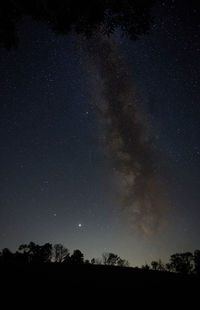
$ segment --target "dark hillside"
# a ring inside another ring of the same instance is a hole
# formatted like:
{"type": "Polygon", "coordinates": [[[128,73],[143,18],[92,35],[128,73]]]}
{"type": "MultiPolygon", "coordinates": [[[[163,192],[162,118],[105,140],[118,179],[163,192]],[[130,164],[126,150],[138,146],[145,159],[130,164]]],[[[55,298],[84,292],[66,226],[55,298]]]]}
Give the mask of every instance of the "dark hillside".
{"type": "Polygon", "coordinates": [[[4,283],[4,287],[9,286],[10,289],[20,288],[34,287],[34,290],[41,288],[49,290],[55,290],[74,288],[79,290],[86,289],[90,290],[95,289],[121,289],[119,290],[127,289],[149,291],[162,291],[166,290],[169,292],[177,291],[188,292],[197,288],[199,284],[199,280],[194,276],[184,276],[179,274],[149,270],[145,270],[138,268],[97,265],[71,265],[46,263],[48,264],[34,265],[7,265],[1,266],[1,283],[4,283]]]}

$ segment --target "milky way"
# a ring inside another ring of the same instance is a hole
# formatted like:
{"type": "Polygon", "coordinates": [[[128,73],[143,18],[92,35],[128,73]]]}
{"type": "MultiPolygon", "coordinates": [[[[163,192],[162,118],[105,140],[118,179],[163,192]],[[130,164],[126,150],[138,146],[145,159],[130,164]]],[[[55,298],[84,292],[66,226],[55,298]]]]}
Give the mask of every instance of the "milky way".
{"type": "Polygon", "coordinates": [[[120,50],[113,39],[106,39],[98,36],[87,43],[87,48],[93,68],[93,77],[96,76],[96,83],[93,84],[92,89],[97,107],[103,121],[101,122],[104,139],[104,145],[108,151],[113,162],[120,185],[120,197],[124,212],[129,218],[133,228],[146,234],[156,231],[160,225],[166,205],[165,196],[163,188],[157,174],[157,166],[159,162],[159,157],[154,146],[153,141],[140,115],[141,111],[140,103],[136,95],[132,74],[128,67],[120,50]]]}

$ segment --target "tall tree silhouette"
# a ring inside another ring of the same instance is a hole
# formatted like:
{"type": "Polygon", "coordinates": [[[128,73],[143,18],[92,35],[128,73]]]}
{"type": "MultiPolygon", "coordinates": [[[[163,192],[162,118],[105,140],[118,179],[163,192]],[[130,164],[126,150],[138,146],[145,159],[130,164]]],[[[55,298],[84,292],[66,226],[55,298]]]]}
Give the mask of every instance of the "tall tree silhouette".
{"type": "Polygon", "coordinates": [[[195,250],[194,255],[194,270],[197,275],[200,276],[200,250],[195,250]]]}
{"type": "Polygon", "coordinates": [[[69,250],[61,244],[56,244],[53,246],[52,257],[53,261],[59,263],[61,263],[67,260],[67,258],[69,255],[69,250]]]}
{"type": "Polygon", "coordinates": [[[157,269],[158,271],[158,265],[159,265],[157,261],[152,261],[151,264],[152,269],[156,271],[157,269]]]}

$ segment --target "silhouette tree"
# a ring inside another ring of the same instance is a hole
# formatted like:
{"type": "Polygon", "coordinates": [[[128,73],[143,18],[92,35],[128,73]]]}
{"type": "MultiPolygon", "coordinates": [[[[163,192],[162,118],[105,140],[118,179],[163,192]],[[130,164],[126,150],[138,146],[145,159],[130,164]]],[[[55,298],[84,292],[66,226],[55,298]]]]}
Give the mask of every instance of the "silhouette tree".
{"type": "Polygon", "coordinates": [[[171,272],[173,271],[173,267],[172,267],[171,263],[166,263],[165,267],[166,271],[171,272]]]}
{"type": "Polygon", "coordinates": [[[142,268],[140,269],[145,270],[150,270],[150,266],[146,263],[140,267],[142,268]]]}
{"type": "Polygon", "coordinates": [[[55,244],[53,247],[52,253],[52,257],[53,261],[58,263],[62,263],[66,260],[69,255],[69,250],[61,244],[55,244]]]}
{"type": "Polygon", "coordinates": [[[105,251],[102,255],[103,264],[106,265],[113,265],[117,264],[118,256],[117,254],[106,252],[105,251]]]}
{"type": "Polygon", "coordinates": [[[14,255],[8,248],[4,248],[1,253],[0,258],[1,258],[1,262],[5,264],[5,263],[8,264],[13,263],[14,261],[14,255]]]}
{"type": "Polygon", "coordinates": [[[49,243],[47,243],[41,246],[32,242],[31,242],[27,245],[28,244],[23,244],[19,246],[19,251],[23,253],[27,258],[28,256],[28,262],[33,263],[43,263],[50,262],[52,253],[52,245],[49,243]]]}
{"type": "Polygon", "coordinates": [[[178,273],[185,274],[189,274],[192,272],[193,264],[192,266],[193,261],[193,257],[192,253],[188,252],[184,253],[179,253],[171,255],[170,259],[170,263],[172,270],[178,273]]]}
{"type": "Polygon", "coordinates": [[[117,266],[124,267],[129,267],[129,262],[127,260],[123,259],[122,259],[119,257],[117,262],[117,266]]]}
{"type": "Polygon", "coordinates": [[[197,275],[200,276],[200,250],[195,250],[194,255],[194,270],[197,275]]]}
{"type": "Polygon", "coordinates": [[[74,251],[70,258],[70,263],[73,264],[83,264],[84,262],[84,256],[83,254],[80,250],[76,249],[78,250],[74,250],[74,251]]]}
{"type": "Polygon", "coordinates": [[[22,256],[21,257],[24,262],[30,263],[32,259],[32,254],[34,253],[31,253],[31,249],[32,249],[34,245],[31,241],[29,244],[30,245],[24,244],[20,245],[18,249],[19,250],[18,255],[18,256],[22,256]]]}
{"type": "Polygon", "coordinates": [[[102,261],[104,265],[108,265],[117,266],[125,267],[129,266],[129,264],[127,260],[120,258],[117,254],[106,252],[105,251],[102,255],[102,261]]]}
{"type": "Polygon", "coordinates": [[[158,262],[156,261],[152,261],[151,264],[152,269],[156,271],[157,269],[158,271],[158,262]]]}
{"type": "Polygon", "coordinates": [[[9,49],[18,45],[18,39],[16,25],[24,16],[29,16],[35,20],[45,22],[54,32],[61,34],[67,34],[71,31],[84,34],[84,36],[89,37],[95,33],[98,32],[108,35],[112,34],[116,29],[120,29],[125,34],[129,35],[131,39],[137,39],[139,35],[146,33],[149,29],[152,20],[151,15],[151,9],[157,0],[97,0],[93,1],[89,0],[61,0],[57,1],[53,0],[36,0],[32,1],[22,0],[1,0],[0,5],[0,46],[5,47],[9,49]]]}
{"type": "Polygon", "coordinates": [[[157,261],[152,261],[151,264],[152,269],[156,271],[156,270],[159,271],[165,271],[165,267],[162,261],[160,259],[157,261]]]}
{"type": "Polygon", "coordinates": [[[72,263],[71,262],[71,260],[70,253],[69,253],[64,257],[63,262],[63,263],[68,264],[72,263]]]}
{"type": "Polygon", "coordinates": [[[119,258],[117,254],[111,253],[108,254],[107,264],[110,265],[116,265],[118,261],[119,258]]]}
{"type": "Polygon", "coordinates": [[[92,258],[91,260],[91,264],[93,264],[94,266],[95,262],[95,258],[92,258]]]}

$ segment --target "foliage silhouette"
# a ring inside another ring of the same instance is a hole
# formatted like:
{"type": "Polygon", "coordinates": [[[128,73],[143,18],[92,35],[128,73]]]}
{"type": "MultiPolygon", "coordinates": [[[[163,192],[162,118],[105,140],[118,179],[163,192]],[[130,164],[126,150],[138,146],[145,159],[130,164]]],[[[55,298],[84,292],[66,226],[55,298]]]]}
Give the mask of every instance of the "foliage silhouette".
{"type": "Polygon", "coordinates": [[[104,252],[102,255],[103,264],[106,265],[116,265],[117,263],[118,257],[119,256],[113,253],[104,252]]]}
{"type": "Polygon", "coordinates": [[[151,264],[152,269],[156,271],[165,271],[165,267],[161,260],[160,259],[157,261],[152,261],[151,264]]]}
{"type": "Polygon", "coordinates": [[[141,266],[141,270],[142,269],[147,271],[148,270],[150,270],[150,266],[146,263],[146,264],[141,266]]]}
{"type": "Polygon", "coordinates": [[[112,34],[116,29],[120,29],[123,33],[127,35],[132,39],[137,39],[140,35],[145,33],[149,30],[152,18],[151,17],[151,9],[157,0],[98,0],[94,1],[86,0],[85,1],[79,0],[62,0],[58,1],[52,0],[37,0],[33,1],[19,0],[2,0],[0,3],[0,46],[9,49],[17,46],[18,42],[18,38],[16,24],[25,16],[29,16],[35,20],[44,22],[55,32],[59,34],[67,34],[71,31],[82,34],[87,37],[92,36],[95,32],[100,32],[106,35],[112,34]]]}
{"type": "Polygon", "coordinates": [[[118,256],[117,266],[124,267],[129,267],[129,263],[126,259],[122,259],[119,257],[118,256]]]}
{"type": "Polygon", "coordinates": [[[70,263],[73,264],[83,264],[84,262],[84,256],[83,254],[80,250],[76,249],[78,250],[74,250],[74,251],[70,258],[70,263]]]}
{"type": "Polygon", "coordinates": [[[179,253],[171,255],[170,259],[170,263],[173,271],[183,274],[190,274],[192,271],[193,266],[192,264],[193,260],[193,256],[192,253],[188,252],[184,253],[179,253]]]}
{"type": "Polygon", "coordinates": [[[12,263],[14,258],[13,255],[13,254],[8,248],[4,248],[1,253],[0,258],[1,263],[12,263]]]}
{"type": "Polygon", "coordinates": [[[200,276],[200,250],[195,250],[194,255],[194,270],[197,275],[200,276]]]}
{"type": "Polygon", "coordinates": [[[23,244],[19,246],[19,252],[20,252],[27,258],[28,262],[35,263],[46,263],[51,261],[52,251],[52,245],[49,243],[47,243],[41,246],[32,242],[31,242],[27,245],[28,244],[23,244]]]}
{"type": "MultiPolygon", "coordinates": [[[[0,253],[0,265],[36,265],[40,264],[44,265],[52,264],[76,266],[81,265],[94,266],[102,266],[128,268],[130,263],[125,259],[123,259],[118,255],[111,252],[104,252],[101,259],[97,258],[92,258],[90,262],[88,259],[84,260],[84,254],[78,249],[74,250],[72,256],[66,247],[59,243],[54,245],[47,243],[39,245],[31,241],[29,244],[21,244],[15,253],[11,252],[8,248],[4,248],[0,253]]],[[[170,256],[170,261],[165,265],[160,259],[157,261],[152,261],[150,265],[146,264],[142,265],[140,269],[146,272],[151,271],[180,274],[184,276],[193,275],[200,277],[200,250],[195,250],[193,255],[191,252],[177,253],[170,256]]]]}
{"type": "MultiPolygon", "coordinates": [[[[128,267],[129,265],[128,261],[119,257],[117,254],[106,252],[105,251],[102,255],[102,261],[104,265],[115,266],[128,267]]],[[[95,263],[95,261],[92,262],[95,263]]]]}
{"type": "Polygon", "coordinates": [[[151,263],[152,269],[156,271],[157,269],[158,271],[158,262],[156,261],[152,261],[151,263]]]}
{"type": "MultiPolygon", "coordinates": [[[[27,289],[34,294],[39,291],[43,294],[46,290],[46,296],[56,296],[60,296],[70,292],[76,292],[76,295],[86,289],[86,294],[90,296],[92,291],[99,292],[101,297],[104,289],[108,290],[110,295],[111,290],[122,292],[126,292],[125,296],[127,296],[127,289],[131,289],[131,292],[142,292],[143,296],[147,293],[153,296],[166,292],[168,297],[175,293],[174,297],[178,297],[177,292],[181,292],[181,296],[187,296],[199,288],[200,277],[185,272],[185,268],[178,268],[173,272],[153,270],[146,263],[142,268],[134,267],[128,267],[128,264],[121,263],[121,259],[117,254],[109,253],[106,254],[106,266],[103,261],[98,259],[92,259],[91,263],[86,259],[85,261],[83,253],[79,250],[75,250],[72,255],[66,251],[66,256],[55,256],[55,248],[64,249],[68,249],[61,245],[55,247],[48,243],[42,245],[38,245],[31,241],[29,244],[22,244],[17,252],[13,253],[7,248],[3,249],[0,254],[0,264],[1,282],[10,294],[11,283],[14,290],[18,288],[23,292],[27,289]]],[[[196,252],[196,262],[199,262],[199,249],[196,252]]],[[[158,260],[156,267],[161,263],[158,260]]],[[[190,259],[189,254],[186,259],[190,259]]]]}
{"type": "Polygon", "coordinates": [[[66,262],[70,254],[69,255],[69,250],[61,244],[55,244],[53,247],[52,255],[52,259],[54,262],[61,263],[65,261],[66,262]]]}

